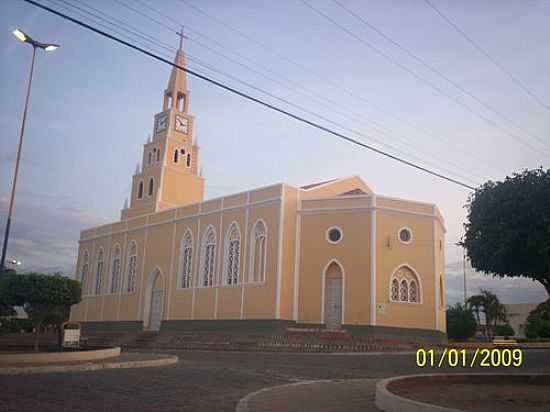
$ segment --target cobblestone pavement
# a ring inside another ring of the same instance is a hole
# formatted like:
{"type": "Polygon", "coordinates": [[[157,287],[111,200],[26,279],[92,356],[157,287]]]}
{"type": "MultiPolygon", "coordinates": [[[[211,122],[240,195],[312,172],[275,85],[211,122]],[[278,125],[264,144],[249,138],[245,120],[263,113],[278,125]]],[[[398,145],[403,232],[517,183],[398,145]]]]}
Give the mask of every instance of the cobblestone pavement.
{"type": "MultiPolygon", "coordinates": [[[[318,355],[271,353],[215,352],[197,352],[165,351],[179,355],[180,362],[175,366],[154,368],[114,370],[91,372],[22,376],[0,376],[0,412],[43,411],[103,411],[116,412],[133,411],[234,411],[237,402],[247,394],[265,387],[308,380],[329,379],[378,378],[404,374],[444,372],[466,372],[466,369],[416,369],[414,354],[355,355],[318,355]]],[[[473,372],[550,373],[550,351],[544,350],[525,351],[523,367],[510,369],[500,368],[471,369],[473,372]]],[[[304,406],[303,411],[313,410],[304,406]]]]}

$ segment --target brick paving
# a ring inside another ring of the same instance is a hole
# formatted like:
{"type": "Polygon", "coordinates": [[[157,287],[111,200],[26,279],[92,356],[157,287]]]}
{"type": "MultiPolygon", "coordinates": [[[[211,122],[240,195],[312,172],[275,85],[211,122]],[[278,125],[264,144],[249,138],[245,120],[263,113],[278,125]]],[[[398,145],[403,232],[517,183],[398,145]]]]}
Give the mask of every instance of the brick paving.
{"type": "MultiPolygon", "coordinates": [[[[0,412],[43,411],[107,411],[111,412],[172,411],[234,411],[238,401],[249,393],[266,387],[308,380],[329,379],[379,378],[404,374],[444,372],[467,372],[462,369],[443,368],[438,370],[416,368],[414,354],[354,355],[314,355],[277,353],[203,352],[165,351],[178,355],[181,361],[175,366],[141,369],[108,370],[93,372],[19,376],[0,376],[0,412]]],[[[500,371],[508,373],[550,372],[550,350],[531,350],[524,353],[524,364],[521,368],[507,369],[484,368],[471,370],[477,372],[491,372],[500,371]]],[[[319,410],[304,404],[302,411],[319,410]]]]}

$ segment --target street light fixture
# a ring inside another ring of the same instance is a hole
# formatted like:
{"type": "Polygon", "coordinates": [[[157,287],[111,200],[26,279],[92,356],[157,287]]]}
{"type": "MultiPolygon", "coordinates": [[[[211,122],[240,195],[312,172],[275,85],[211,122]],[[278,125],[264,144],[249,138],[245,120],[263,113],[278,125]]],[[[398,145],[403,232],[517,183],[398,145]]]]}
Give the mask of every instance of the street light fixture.
{"type": "Polygon", "coordinates": [[[17,179],[19,169],[22,147],[25,128],[32,81],[35,61],[36,49],[39,48],[49,52],[57,49],[59,45],[51,43],[43,43],[35,40],[19,29],[17,29],[12,32],[15,37],[22,42],[30,44],[33,48],[32,60],[31,65],[26,97],[23,115],[14,173],[9,206],[8,215],[4,236],[4,241],[2,247],[2,253],[0,263],[0,275],[2,270],[6,268],[5,264],[6,260],[7,246],[8,242],[14,203],[17,179]]]}

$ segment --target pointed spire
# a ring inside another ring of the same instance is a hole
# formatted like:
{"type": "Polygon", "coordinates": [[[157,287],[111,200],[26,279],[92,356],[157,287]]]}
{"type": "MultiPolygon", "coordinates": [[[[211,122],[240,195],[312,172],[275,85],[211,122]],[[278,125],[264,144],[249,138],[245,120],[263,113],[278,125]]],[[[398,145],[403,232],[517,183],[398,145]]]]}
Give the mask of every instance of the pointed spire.
{"type": "Polygon", "coordinates": [[[124,202],[123,209],[127,209],[128,207],[128,197],[126,197],[124,202]]]}
{"type": "Polygon", "coordinates": [[[135,174],[139,174],[140,172],[140,164],[141,163],[137,162],[135,172],[135,174]]]}
{"type": "MultiPolygon", "coordinates": [[[[178,95],[178,92],[182,93],[187,92],[187,77],[185,71],[173,66],[166,92],[169,95],[174,99],[177,99],[178,95]]],[[[182,67],[186,67],[185,60],[185,55],[183,51],[183,39],[187,38],[183,32],[183,26],[181,31],[177,33],[180,38],[179,48],[177,51],[174,62],[176,66],[182,67]]],[[[166,101],[165,104],[166,107],[166,101]]]]}
{"type": "Polygon", "coordinates": [[[151,135],[152,134],[148,134],[147,140],[146,143],[151,143],[152,140],[151,135]]]}

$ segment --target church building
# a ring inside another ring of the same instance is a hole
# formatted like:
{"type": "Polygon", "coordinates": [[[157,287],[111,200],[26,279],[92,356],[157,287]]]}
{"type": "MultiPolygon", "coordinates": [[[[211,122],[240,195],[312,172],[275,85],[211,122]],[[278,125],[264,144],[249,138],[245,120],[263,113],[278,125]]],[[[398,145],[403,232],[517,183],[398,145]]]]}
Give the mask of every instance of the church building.
{"type": "MultiPolygon", "coordinates": [[[[298,187],[281,183],[208,200],[204,199],[204,180],[199,173],[199,149],[194,138],[194,117],[190,114],[186,72],[174,67],[164,94],[162,111],[155,116],[152,137],[144,146],[142,161],[132,178],[131,200],[121,212],[120,221],[84,230],[80,234],[76,276],[82,283],[83,300],[71,309],[71,320],[82,322],[83,331],[216,331],[232,333],[280,333],[289,327],[340,329],[365,336],[443,339],[445,334],[444,220],[435,204],[392,198],[377,194],[358,176],[339,178],[298,187]]],[[[176,66],[185,67],[185,56],[180,46],[175,59],[176,66]]]]}

